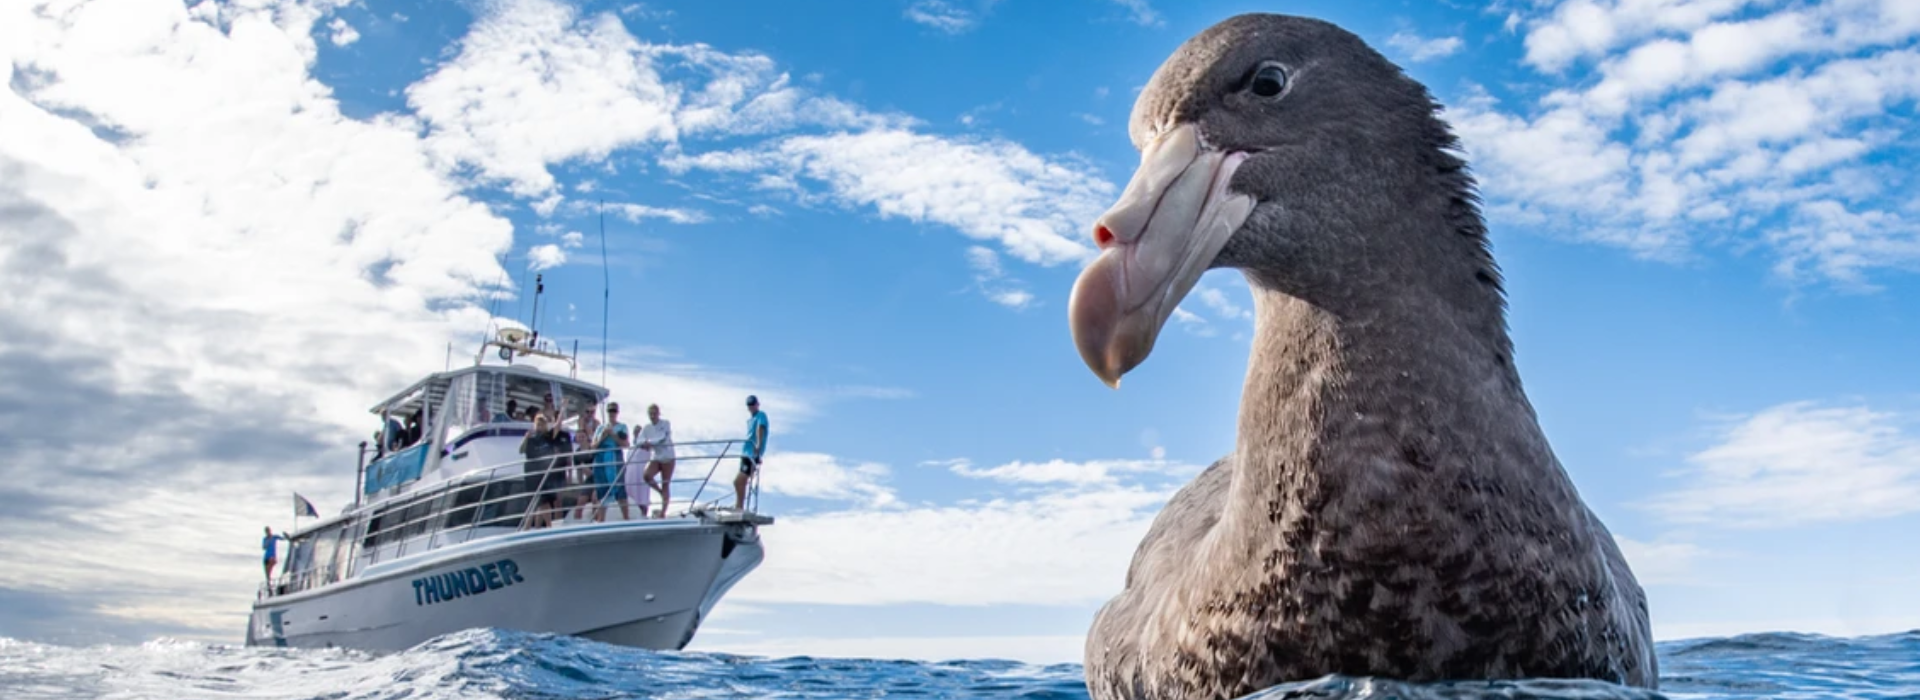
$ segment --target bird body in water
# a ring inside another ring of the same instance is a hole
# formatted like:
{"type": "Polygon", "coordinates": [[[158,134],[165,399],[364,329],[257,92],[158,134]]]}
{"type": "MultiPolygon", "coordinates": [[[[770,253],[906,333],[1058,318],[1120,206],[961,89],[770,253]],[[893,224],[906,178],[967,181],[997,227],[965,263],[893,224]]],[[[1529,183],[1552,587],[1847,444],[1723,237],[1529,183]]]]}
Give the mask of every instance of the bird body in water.
{"type": "Polygon", "coordinates": [[[1458,679],[1593,678],[1652,688],[1657,676],[1645,596],[1605,525],[1585,506],[1540,429],[1513,362],[1501,285],[1466,164],[1428,91],[1356,36],[1324,21],[1280,15],[1241,15],[1190,38],[1154,75],[1136,102],[1129,129],[1143,162],[1119,200],[1093,227],[1102,252],[1075,284],[1069,315],[1075,343],[1091,369],[1111,385],[1145,359],[1174,308],[1207,269],[1238,268],[1252,288],[1256,322],[1234,450],[1184,487],[1158,516],[1133,558],[1123,590],[1098,612],[1086,644],[1087,681],[1093,698],[1233,698],[1282,682],[1339,674],[1423,681],[1458,679]]]}

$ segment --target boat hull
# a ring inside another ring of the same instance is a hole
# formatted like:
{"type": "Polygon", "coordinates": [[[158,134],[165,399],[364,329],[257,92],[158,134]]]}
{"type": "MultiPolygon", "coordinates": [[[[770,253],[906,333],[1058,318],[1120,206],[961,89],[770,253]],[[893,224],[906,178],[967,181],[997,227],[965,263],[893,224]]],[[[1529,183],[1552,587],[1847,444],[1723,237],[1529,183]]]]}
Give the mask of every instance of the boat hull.
{"type": "Polygon", "coordinates": [[[255,603],[247,631],[248,645],[401,650],[440,635],[473,627],[575,635],[611,643],[660,650],[683,649],[720,596],[760,562],[764,554],[753,526],[687,519],[596,524],[537,530],[487,538],[375,565],[349,580],[308,591],[264,599],[255,603]]]}

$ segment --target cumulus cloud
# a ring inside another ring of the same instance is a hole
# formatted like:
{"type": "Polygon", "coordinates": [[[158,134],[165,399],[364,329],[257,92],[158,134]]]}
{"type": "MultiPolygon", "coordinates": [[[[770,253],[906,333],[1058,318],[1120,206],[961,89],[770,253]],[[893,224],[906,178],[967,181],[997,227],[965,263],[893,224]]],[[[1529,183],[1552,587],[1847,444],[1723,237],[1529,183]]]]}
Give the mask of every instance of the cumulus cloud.
{"type": "Polygon", "coordinates": [[[647,219],[658,219],[677,224],[693,224],[706,222],[711,219],[705,212],[694,209],[667,207],[660,207],[624,202],[609,202],[598,206],[604,211],[614,214],[630,222],[639,223],[647,219]]]}
{"type": "Polygon", "coordinates": [[[1163,25],[1164,21],[1160,14],[1155,10],[1147,0],[1112,0],[1127,11],[1130,20],[1137,24],[1150,27],[1163,25]]]}
{"type": "Polygon", "coordinates": [[[1008,277],[998,255],[991,249],[980,246],[970,246],[967,252],[968,261],[974,272],[974,284],[981,292],[994,302],[1015,309],[1024,309],[1034,301],[1034,295],[1019,287],[1019,281],[1008,277]]]}
{"type": "Polygon", "coordinates": [[[1531,225],[1568,236],[1623,247],[1648,258],[1680,260],[1705,243],[1742,240],[1768,244],[1780,261],[1774,269],[1791,281],[1824,281],[1866,289],[1872,268],[1920,269],[1920,244],[1913,212],[1879,185],[1905,168],[1898,137],[1913,122],[1920,85],[1920,53],[1909,45],[1920,32],[1920,10],[1912,3],[1855,0],[1759,7],[1742,0],[1565,0],[1526,20],[1529,64],[1552,75],[1539,99],[1507,105],[1477,88],[1452,101],[1448,115],[1468,147],[1495,220],[1531,225]]]}
{"type": "Polygon", "coordinates": [[[1643,585],[1660,585],[1683,584],[1694,580],[1694,563],[1705,554],[1701,547],[1689,542],[1661,540],[1649,542],[1616,536],[1616,542],[1632,569],[1637,581],[1643,585]]]}
{"type": "Polygon", "coordinates": [[[357,41],[360,37],[358,32],[342,18],[337,17],[329,21],[328,25],[330,42],[337,47],[344,47],[357,41]]]}
{"type": "Polygon", "coordinates": [[[762,488],[767,492],[802,498],[826,500],[857,501],[876,507],[889,506],[897,501],[894,491],[882,483],[890,471],[885,465],[871,462],[846,464],[832,455],[803,452],[780,452],[776,468],[767,472],[762,488]]]}
{"type": "Polygon", "coordinates": [[[775,173],[780,177],[763,185],[771,189],[795,187],[804,182],[825,189],[824,196],[845,204],[871,207],[884,217],[949,226],[973,239],[1000,243],[1015,258],[1044,265],[1081,261],[1092,255],[1091,245],[1081,239],[1080,229],[1106,207],[1115,195],[1114,187],[1081,162],[1045,158],[1005,140],[951,139],[886,128],[858,133],[791,136],[763,148],[714,152],[672,159],[665,164],[674,171],[697,169],[726,172],[775,173]]]}
{"type": "Polygon", "coordinates": [[[429,126],[428,144],[434,156],[444,162],[470,164],[524,196],[541,195],[555,186],[547,164],[580,157],[604,157],[618,146],[677,138],[678,128],[673,117],[677,101],[646,56],[646,48],[610,13],[583,18],[569,5],[535,0],[512,0],[494,5],[460,42],[458,55],[406,90],[409,105],[429,126]]]}
{"type": "Polygon", "coordinates": [[[1190,467],[1156,460],[1099,460],[1078,462],[1058,459],[1042,462],[1013,462],[988,468],[976,468],[966,461],[960,461],[949,466],[954,473],[967,477],[1017,484],[1056,484],[1080,486],[1105,486],[1119,484],[1123,475],[1152,473],[1191,476],[1198,473],[1190,467]]]}
{"type": "MultiPolygon", "coordinates": [[[[975,240],[996,243],[1018,260],[1045,265],[1083,260],[1091,251],[1078,230],[1110,201],[1116,190],[1089,164],[1074,158],[1045,157],[1004,139],[951,138],[919,132],[917,119],[879,112],[795,87],[773,60],[759,54],[721,51],[703,44],[652,43],[632,35],[614,14],[588,14],[552,0],[509,0],[490,6],[450,58],[407,90],[408,101],[426,127],[429,152],[443,169],[472,168],[482,181],[499,182],[549,215],[560,201],[551,166],[569,161],[601,161],[617,150],[650,150],[669,171],[735,174],[746,187],[953,229],[975,240]],[[727,138],[727,150],[703,150],[703,143],[727,138]]],[[[711,218],[699,209],[611,202],[605,209],[634,221],[649,218],[699,224],[711,218]]],[[[1010,286],[984,292],[995,303],[1022,308],[1035,300],[1030,292],[1010,286]]],[[[924,2],[913,6],[933,17],[956,17],[956,5],[924,2]]]]}
{"type": "Polygon", "coordinates": [[[1911,417],[1860,406],[1827,406],[1803,402],[1779,405],[1736,420],[1722,430],[1718,443],[1689,457],[1685,485],[1646,504],[1652,510],[1676,522],[1745,527],[1783,527],[1809,523],[1884,518],[1920,511],[1920,440],[1911,417]]]}
{"type": "MultiPolygon", "coordinates": [[[[1602,53],[1623,43],[1641,39],[1658,32],[1682,32],[1694,30],[1713,20],[1745,8],[1752,0],[1664,0],[1649,2],[1630,0],[1571,0],[1554,5],[1545,16],[1523,21],[1529,28],[1525,42],[1527,63],[1554,72],[1578,59],[1602,53]]],[[[1510,25],[1523,23],[1517,14],[1509,19],[1510,25]]]]}
{"type": "Polygon", "coordinates": [[[1216,287],[1201,287],[1198,296],[1202,303],[1213,310],[1222,318],[1240,320],[1252,320],[1252,310],[1241,306],[1228,299],[1225,293],[1216,287]]]}
{"type": "Polygon", "coordinates": [[[470,165],[524,197],[541,196],[556,187],[549,165],[576,159],[600,160],[622,147],[671,144],[689,136],[755,133],[801,125],[872,126],[898,122],[835,100],[799,91],[764,55],[726,53],[702,44],[648,44],[630,33],[615,13],[583,15],[571,5],[547,0],[509,0],[491,5],[460,42],[457,54],[407,90],[408,103],[427,124],[431,154],[444,163],[470,165]],[[692,78],[666,79],[668,72],[692,78]]]}
{"type": "Polygon", "coordinates": [[[1034,302],[1035,298],[1032,293],[1024,290],[1005,290],[988,294],[988,298],[995,303],[1014,309],[1025,309],[1034,302]]]}
{"type": "Polygon", "coordinates": [[[536,271],[550,269],[564,264],[569,258],[560,246],[552,244],[543,244],[532,247],[527,251],[527,255],[529,268],[536,271]]]}
{"type": "Polygon", "coordinates": [[[920,603],[955,605],[1086,605],[1104,600],[1121,582],[1132,553],[1160,506],[1172,495],[1166,478],[1197,473],[1197,467],[1156,462],[1112,460],[1081,463],[1058,461],[1018,462],[981,469],[957,461],[948,467],[962,477],[1020,486],[1019,495],[945,505],[913,504],[849,509],[785,517],[762,533],[770,548],[781,552],[729,596],[744,602],[837,604],[863,606],[920,603]]]}
{"type": "Polygon", "coordinates": [[[977,23],[977,15],[940,0],[919,0],[908,7],[904,13],[905,19],[950,34],[959,34],[972,29],[977,23]]]}
{"type": "Polygon", "coordinates": [[[1414,62],[1422,62],[1451,55],[1457,52],[1463,45],[1463,40],[1456,36],[1432,38],[1424,38],[1412,32],[1400,31],[1390,36],[1387,40],[1388,45],[1398,50],[1414,62]]]}

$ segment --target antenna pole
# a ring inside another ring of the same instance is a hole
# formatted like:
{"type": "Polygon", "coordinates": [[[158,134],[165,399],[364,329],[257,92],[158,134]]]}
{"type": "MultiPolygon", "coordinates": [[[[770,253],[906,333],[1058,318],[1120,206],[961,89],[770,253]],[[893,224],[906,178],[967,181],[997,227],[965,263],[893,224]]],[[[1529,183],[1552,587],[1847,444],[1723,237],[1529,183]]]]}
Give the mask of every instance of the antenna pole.
{"type": "Polygon", "coordinates": [[[536,274],[535,285],[535,293],[533,303],[533,310],[529,324],[531,331],[529,347],[538,348],[540,323],[539,325],[541,297],[544,291],[543,274],[536,274]]]}
{"type": "Polygon", "coordinates": [[[599,202],[599,223],[603,269],[603,308],[602,371],[601,385],[605,386],[607,373],[608,333],[608,321],[610,309],[610,275],[608,269],[604,220],[604,199],[599,202]]]}

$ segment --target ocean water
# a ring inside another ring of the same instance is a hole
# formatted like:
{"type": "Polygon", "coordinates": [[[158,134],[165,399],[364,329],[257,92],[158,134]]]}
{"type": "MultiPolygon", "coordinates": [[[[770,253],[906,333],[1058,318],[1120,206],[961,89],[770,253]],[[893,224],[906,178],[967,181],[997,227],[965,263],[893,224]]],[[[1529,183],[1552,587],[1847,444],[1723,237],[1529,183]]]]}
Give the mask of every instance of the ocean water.
{"type": "MultiPolygon", "coordinates": [[[[987,660],[929,663],[912,661],[750,657],[713,653],[659,653],[612,646],[574,638],[474,629],[438,638],[405,652],[380,655],[349,651],[265,649],[165,640],[134,646],[65,647],[0,638],[0,697],[10,700],[88,698],[370,699],[505,698],[533,700],[643,698],[1018,698],[1040,700],[1087,698],[1078,664],[1037,665],[987,660]]],[[[1662,677],[1661,693],[1636,692],[1598,682],[1535,681],[1410,684],[1363,678],[1330,677],[1262,691],[1249,698],[1449,698],[1625,699],[1632,698],[1798,698],[1920,699],[1920,632],[1849,639],[1793,634],[1765,634],[1661,644],[1662,677]]]]}

